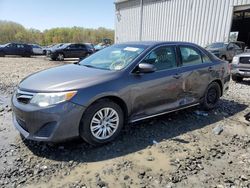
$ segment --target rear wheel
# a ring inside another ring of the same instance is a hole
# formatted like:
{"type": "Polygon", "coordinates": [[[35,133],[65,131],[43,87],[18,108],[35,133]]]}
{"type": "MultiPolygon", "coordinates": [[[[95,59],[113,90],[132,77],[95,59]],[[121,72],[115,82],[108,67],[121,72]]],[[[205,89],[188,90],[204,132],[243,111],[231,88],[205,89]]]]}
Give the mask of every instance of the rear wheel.
{"type": "Polygon", "coordinates": [[[217,82],[212,82],[208,87],[206,91],[204,99],[202,104],[202,108],[206,110],[210,110],[214,108],[217,104],[221,95],[221,91],[222,93],[220,86],[217,82]]]}
{"type": "Polygon", "coordinates": [[[5,56],[4,52],[0,52],[0,57],[4,57],[5,56]]]}
{"type": "Polygon", "coordinates": [[[241,82],[243,79],[243,77],[236,76],[232,75],[232,80],[236,82],[241,82]]]}
{"type": "Polygon", "coordinates": [[[115,139],[119,134],[123,126],[124,122],[124,115],[122,110],[120,106],[112,101],[108,100],[104,99],[106,100],[101,100],[95,103],[88,108],[84,114],[81,121],[80,128],[80,136],[87,142],[93,145],[101,145],[109,142],[115,139]]]}
{"type": "Polygon", "coordinates": [[[64,54],[60,53],[59,53],[57,57],[57,60],[62,61],[64,60],[64,54]]]}

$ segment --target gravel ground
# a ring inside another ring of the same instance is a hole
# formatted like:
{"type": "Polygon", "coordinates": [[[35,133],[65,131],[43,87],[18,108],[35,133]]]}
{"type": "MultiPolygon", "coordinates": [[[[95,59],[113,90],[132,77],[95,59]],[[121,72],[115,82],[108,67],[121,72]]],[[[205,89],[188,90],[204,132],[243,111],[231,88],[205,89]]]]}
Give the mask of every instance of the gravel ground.
{"type": "Polygon", "coordinates": [[[72,62],[55,62],[49,61],[43,57],[31,58],[8,58],[0,58],[0,179],[0,187],[109,187],[113,188],[122,187],[196,187],[243,187],[250,188],[250,122],[246,121],[244,117],[250,110],[250,79],[240,83],[230,82],[230,91],[221,99],[217,108],[209,112],[203,112],[197,107],[166,115],[128,126],[123,131],[120,137],[113,142],[101,147],[93,147],[80,140],[76,140],[56,145],[51,145],[24,140],[22,140],[17,131],[13,127],[11,120],[11,110],[9,102],[13,90],[21,79],[30,74],[47,68],[72,62]]]}

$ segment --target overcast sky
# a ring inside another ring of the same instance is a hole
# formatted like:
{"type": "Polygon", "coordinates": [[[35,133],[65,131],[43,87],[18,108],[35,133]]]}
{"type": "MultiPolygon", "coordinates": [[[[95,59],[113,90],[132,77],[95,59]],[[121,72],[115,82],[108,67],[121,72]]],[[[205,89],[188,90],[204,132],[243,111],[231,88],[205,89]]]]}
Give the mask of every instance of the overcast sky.
{"type": "Polygon", "coordinates": [[[89,28],[93,28],[104,27],[114,29],[114,20],[115,16],[114,9],[114,0],[0,0],[0,20],[5,20],[17,22],[21,24],[27,28],[33,28],[41,30],[48,29],[56,27],[68,27],[79,26],[89,28]]]}

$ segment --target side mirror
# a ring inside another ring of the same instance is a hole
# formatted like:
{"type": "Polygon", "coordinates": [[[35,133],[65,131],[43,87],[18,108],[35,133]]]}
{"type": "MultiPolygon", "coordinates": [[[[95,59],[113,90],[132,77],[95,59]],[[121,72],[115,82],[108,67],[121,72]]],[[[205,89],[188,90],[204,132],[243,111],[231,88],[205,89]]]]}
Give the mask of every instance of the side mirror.
{"type": "Polygon", "coordinates": [[[230,51],[234,49],[233,47],[228,47],[228,51],[229,49],[230,51]]]}
{"type": "Polygon", "coordinates": [[[151,73],[156,71],[156,69],[154,65],[146,63],[140,63],[138,66],[138,72],[141,73],[151,73]]]}

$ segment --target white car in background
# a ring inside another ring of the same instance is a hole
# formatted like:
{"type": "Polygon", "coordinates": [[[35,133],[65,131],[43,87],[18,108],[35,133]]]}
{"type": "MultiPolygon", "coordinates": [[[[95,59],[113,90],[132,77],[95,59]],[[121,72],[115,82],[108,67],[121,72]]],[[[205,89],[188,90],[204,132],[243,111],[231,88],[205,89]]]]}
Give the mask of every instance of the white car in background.
{"type": "Polygon", "coordinates": [[[32,51],[34,55],[44,55],[44,49],[38,45],[36,44],[31,44],[32,48],[32,51]]]}
{"type": "Polygon", "coordinates": [[[233,80],[237,82],[241,82],[243,79],[244,78],[250,78],[250,52],[245,52],[247,53],[244,53],[237,55],[233,58],[231,68],[233,69],[231,70],[232,76],[232,80],[233,80]]]}

